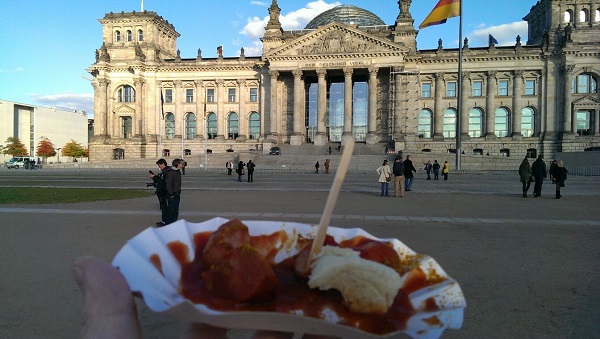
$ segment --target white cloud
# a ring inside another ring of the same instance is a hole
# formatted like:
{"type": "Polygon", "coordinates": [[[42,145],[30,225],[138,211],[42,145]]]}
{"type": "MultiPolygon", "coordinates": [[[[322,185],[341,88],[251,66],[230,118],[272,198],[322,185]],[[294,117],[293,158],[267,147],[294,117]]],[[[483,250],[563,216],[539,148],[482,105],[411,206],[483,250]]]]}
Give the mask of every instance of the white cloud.
{"type": "Polygon", "coordinates": [[[261,1],[251,1],[251,3],[249,4],[253,5],[267,7],[269,6],[269,3],[261,1]]]}
{"type": "Polygon", "coordinates": [[[24,68],[22,67],[15,67],[14,69],[10,69],[8,70],[4,69],[0,69],[0,73],[11,74],[22,72],[24,71],[24,68]]]}
{"type": "Polygon", "coordinates": [[[256,40],[251,42],[251,46],[244,46],[245,56],[251,57],[249,56],[261,56],[262,54],[262,43],[260,40],[256,40]]]}
{"type": "Polygon", "coordinates": [[[35,103],[44,106],[55,106],[57,107],[85,111],[89,116],[93,115],[94,99],[93,94],[77,94],[66,92],[67,93],[62,93],[46,95],[36,94],[30,94],[31,100],[35,103]]]}
{"type": "Polygon", "coordinates": [[[516,43],[516,36],[520,34],[522,44],[524,44],[527,40],[528,29],[527,22],[523,21],[516,22],[494,26],[484,27],[486,26],[481,25],[475,30],[468,34],[469,44],[470,47],[483,47],[488,46],[488,42],[489,34],[493,35],[498,42],[498,45],[507,46],[514,46],[516,43]]]}

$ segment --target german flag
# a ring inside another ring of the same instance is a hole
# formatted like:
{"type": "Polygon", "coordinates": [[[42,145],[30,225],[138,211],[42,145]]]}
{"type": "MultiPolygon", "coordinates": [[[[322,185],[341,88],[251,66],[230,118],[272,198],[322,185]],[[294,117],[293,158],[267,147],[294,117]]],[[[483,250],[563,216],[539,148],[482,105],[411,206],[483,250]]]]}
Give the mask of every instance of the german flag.
{"type": "Polygon", "coordinates": [[[446,23],[448,18],[455,17],[460,15],[460,10],[461,0],[440,0],[431,12],[419,26],[420,29],[431,26],[446,23]]]}

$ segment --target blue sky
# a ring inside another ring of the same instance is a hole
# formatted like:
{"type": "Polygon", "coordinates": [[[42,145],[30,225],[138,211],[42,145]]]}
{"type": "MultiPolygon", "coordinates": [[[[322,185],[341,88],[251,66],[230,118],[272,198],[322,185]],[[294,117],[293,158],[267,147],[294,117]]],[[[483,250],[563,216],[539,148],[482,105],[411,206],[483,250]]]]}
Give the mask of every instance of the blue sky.
{"type": "MultiPolygon", "coordinates": [[[[8,0],[3,2],[0,14],[0,99],[35,105],[61,107],[86,110],[93,117],[93,89],[88,81],[81,76],[88,76],[86,69],[94,62],[95,50],[102,45],[102,29],[98,20],[108,12],[141,11],[141,0],[8,0]]],[[[145,10],[154,11],[174,25],[181,36],[176,43],[182,58],[195,58],[199,47],[204,57],[216,57],[216,46],[224,45],[224,57],[239,55],[240,48],[244,47],[246,56],[259,56],[261,38],[268,18],[268,10],[271,0],[144,0],[143,5],[145,10]]],[[[470,47],[487,46],[488,34],[492,34],[499,41],[499,45],[514,45],[516,35],[521,35],[523,44],[527,41],[527,25],[522,19],[538,0],[511,0],[497,1],[463,0],[463,36],[469,38],[470,47]]],[[[354,5],[376,13],[386,24],[393,25],[399,12],[397,0],[279,0],[278,4],[281,9],[281,21],[284,29],[301,29],[318,14],[339,4],[354,5]]],[[[458,46],[458,18],[450,18],[446,24],[428,27],[419,32],[417,40],[418,49],[436,49],[438,39],[443,39],[445,48],[458,46]]],[[[415,28],[419,25],[439,0],[413,0],[411,7],[415,28]]]]}

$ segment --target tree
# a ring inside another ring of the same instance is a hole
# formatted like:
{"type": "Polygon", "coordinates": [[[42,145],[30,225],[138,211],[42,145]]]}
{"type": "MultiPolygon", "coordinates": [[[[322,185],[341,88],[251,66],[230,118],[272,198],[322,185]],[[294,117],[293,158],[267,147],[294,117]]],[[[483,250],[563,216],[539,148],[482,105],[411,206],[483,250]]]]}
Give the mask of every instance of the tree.
{"type": "Polygon", "coordinates": [[[74,158],[80,158],[84,157],[86,153],[85,149],[82,145],[71,139],[71,141],[66,144],[62,147],[61,154],[64,156],[68,156],[74,158]]]}
{"type": "Polygon", "coordinates": [[[40,141],[38,145],[36,155],[39,156],[43,157],[45,163],[48,157],[51,157],[56,155],[56,151],[54,146],[52,142],[47,138],[42,136],[40,141]]]}
{"type": "Polygon", "coordinates": [[[18,138],[12,137],[8,137],[6,141],[6,145],[2,148],[2,154],[8,154],[14,157],[21,156],[27,156],[28,152],[24,145],[18,138]]]}

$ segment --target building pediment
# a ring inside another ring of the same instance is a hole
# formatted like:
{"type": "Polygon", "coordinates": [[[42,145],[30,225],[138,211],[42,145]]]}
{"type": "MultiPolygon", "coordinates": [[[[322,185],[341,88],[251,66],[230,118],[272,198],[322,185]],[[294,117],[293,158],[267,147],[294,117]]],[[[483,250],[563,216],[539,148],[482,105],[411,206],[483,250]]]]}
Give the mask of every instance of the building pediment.
{"type": "Polygon", "coordinates": [[[600,101],[590,96],[586,96],[584,97],[574,101],[573,106],[577,108],[593,108],[598,109],[600,106],[600,101]]]}
{"type": "Polygon", "coordinates": [[[114,113],[119,114],[133,114],[135,111],[135,109],[125,104],[123,104],[115,108],[114,113]]]}
{"type": "Polygon", "coordinates": [[[403,55],[409,52],[408,48],[394,43],[390,41],[364,32],[354,27],[334,22],[319,28],[266,53],[262,56],[266,59],[274,59],[290,57],[303,58],[325,55],[332,56],[339,55],[345,57],[351,57],[354,55],[364,57],[371,55],[403,55]]]}

